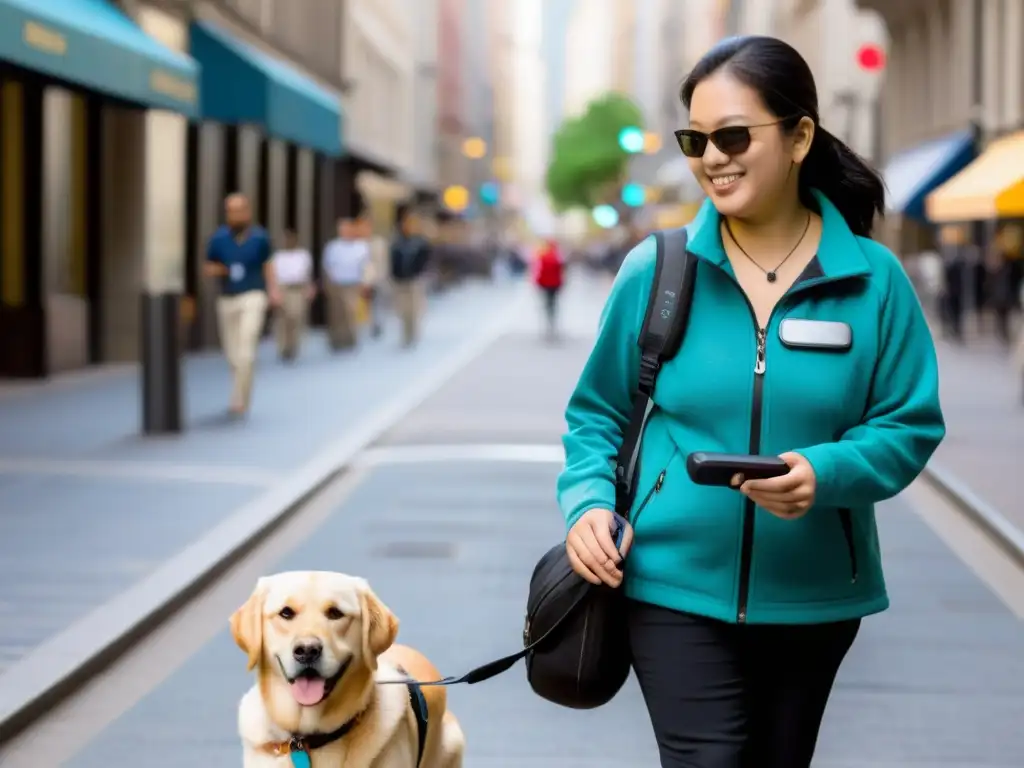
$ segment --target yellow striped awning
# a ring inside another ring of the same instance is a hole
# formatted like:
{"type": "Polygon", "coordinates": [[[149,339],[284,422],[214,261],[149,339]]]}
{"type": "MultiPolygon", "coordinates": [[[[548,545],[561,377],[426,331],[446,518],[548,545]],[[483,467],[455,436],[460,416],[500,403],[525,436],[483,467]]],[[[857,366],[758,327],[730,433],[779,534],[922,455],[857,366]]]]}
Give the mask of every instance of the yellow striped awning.
{"type": "Polygon", "coordinates": [[[927,197],[925,207],[928,220],[935,223],[988,220],[1024,216],[1024,130],[992,142],[977,159],[948,181],[936,189],[927,197]]]}

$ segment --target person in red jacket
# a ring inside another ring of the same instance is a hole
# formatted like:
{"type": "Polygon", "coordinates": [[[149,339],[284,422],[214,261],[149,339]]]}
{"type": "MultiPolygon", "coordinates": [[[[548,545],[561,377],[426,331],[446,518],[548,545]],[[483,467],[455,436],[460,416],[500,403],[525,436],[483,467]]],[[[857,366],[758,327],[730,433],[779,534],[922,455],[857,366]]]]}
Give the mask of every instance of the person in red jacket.
{"type": "Polygon", "coordinates": [[[565,263],[556,240],[550,239],[543,243],[535,255],[533,280],[543,293],[548,337],[553,339],[557,334],[557,317],[558,297],[563,286],[565,263]]]}

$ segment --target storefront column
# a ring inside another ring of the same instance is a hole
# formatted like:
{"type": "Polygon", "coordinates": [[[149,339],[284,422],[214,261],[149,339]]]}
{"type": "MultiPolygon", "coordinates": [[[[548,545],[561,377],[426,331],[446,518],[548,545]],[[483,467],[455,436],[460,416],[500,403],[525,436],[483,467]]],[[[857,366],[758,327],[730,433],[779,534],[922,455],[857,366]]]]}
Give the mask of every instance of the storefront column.
{"type": "MultiPolygon", "coordinates": [[[[301,148],[297,151],[296,168],[295,201],[296,219],[295,226],[299,241],[303,246],[314,249],[314,215],[313,210],[314,202],[317,198],[314,192],[315,176],[315,155],[312,150],[301,148]]],[[[315,253],[313,258],[317,259],[320,255],[315,253]]]]}
{"type": "MultiPolygon", "coordinates": [[[[177,433],[183,430],[182,337],[180,310],[185,278],[187,181],[187,119],[181,115],[160,111],[145,112],[143,141],[144,171],[143,193],[144,209],[143,292],[141,297],[142,427],[145,434],[177,433]]],[[[139,15],[140,27],[172,49],[188,52],[188,26],[183,20],[152,8],[145,8],[139,15]]]]}
{"type": "Polygon", "coordinates": [[[287,147],[284,142],[274,139],[268,139],[268,181],[268,209],[264,214],[264,220],[265,226],[271,237],[272,243],[275,247],[279,245],[286,225],[287,167],[287,147]]]}

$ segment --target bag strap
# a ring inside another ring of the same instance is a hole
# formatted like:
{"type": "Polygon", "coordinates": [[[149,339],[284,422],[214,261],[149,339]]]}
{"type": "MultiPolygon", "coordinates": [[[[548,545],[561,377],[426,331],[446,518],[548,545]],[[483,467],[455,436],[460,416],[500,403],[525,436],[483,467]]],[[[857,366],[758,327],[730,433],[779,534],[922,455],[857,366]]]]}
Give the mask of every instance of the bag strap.
{"type": "Polygon", "coordinates": [[[697,261],[686,249],[687,235],[685,228],[655,232],[657,251],[655,277],[638,342],[641,352],[639,376],[630,416],[616,460],[616,513],[627,521],[634,498],[641,439],[654,407],[653,395],[657,377],[663,364],[675,356],[685,336],[693,294],[697,261]]]}
{"type": "MultiPolygon", "coordinates": [[[[640,373],[629,424],[625,430],[616,468],[616,511],[625,518],[632,503],[633,483],[641,437],[653,407],[654,385],[662,364],[676,355],[685,335],[693,293],[697,261],[686,249],[687,236],[684,228],[655,232],[657,251],[655,275],[643,325],[638,341],[641,351],[640,373]]],[[[590,591],[581,591],[580,595],[558,620],[540,637],[519,651],[473,669],[460,677],[446,677],[435,681],[383,680],[378,684],[403,684],[424,687],[479,683],[500,675],[547,640],[575,610],[590,591]]]]}

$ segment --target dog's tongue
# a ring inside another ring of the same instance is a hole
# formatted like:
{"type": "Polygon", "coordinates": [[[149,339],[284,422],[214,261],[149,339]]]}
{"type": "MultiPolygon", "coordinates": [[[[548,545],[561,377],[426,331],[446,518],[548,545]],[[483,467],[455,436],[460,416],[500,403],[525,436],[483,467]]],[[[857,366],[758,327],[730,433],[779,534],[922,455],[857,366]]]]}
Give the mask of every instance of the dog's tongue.
{"type": "Polygon", "coordinates": [[[319,703],[323,700],[325,692],[325,680],[321,678],[297,678],[291,685],[291,690],[295,699],[300,705],[307,706],[313,706],[319,703]]]}

